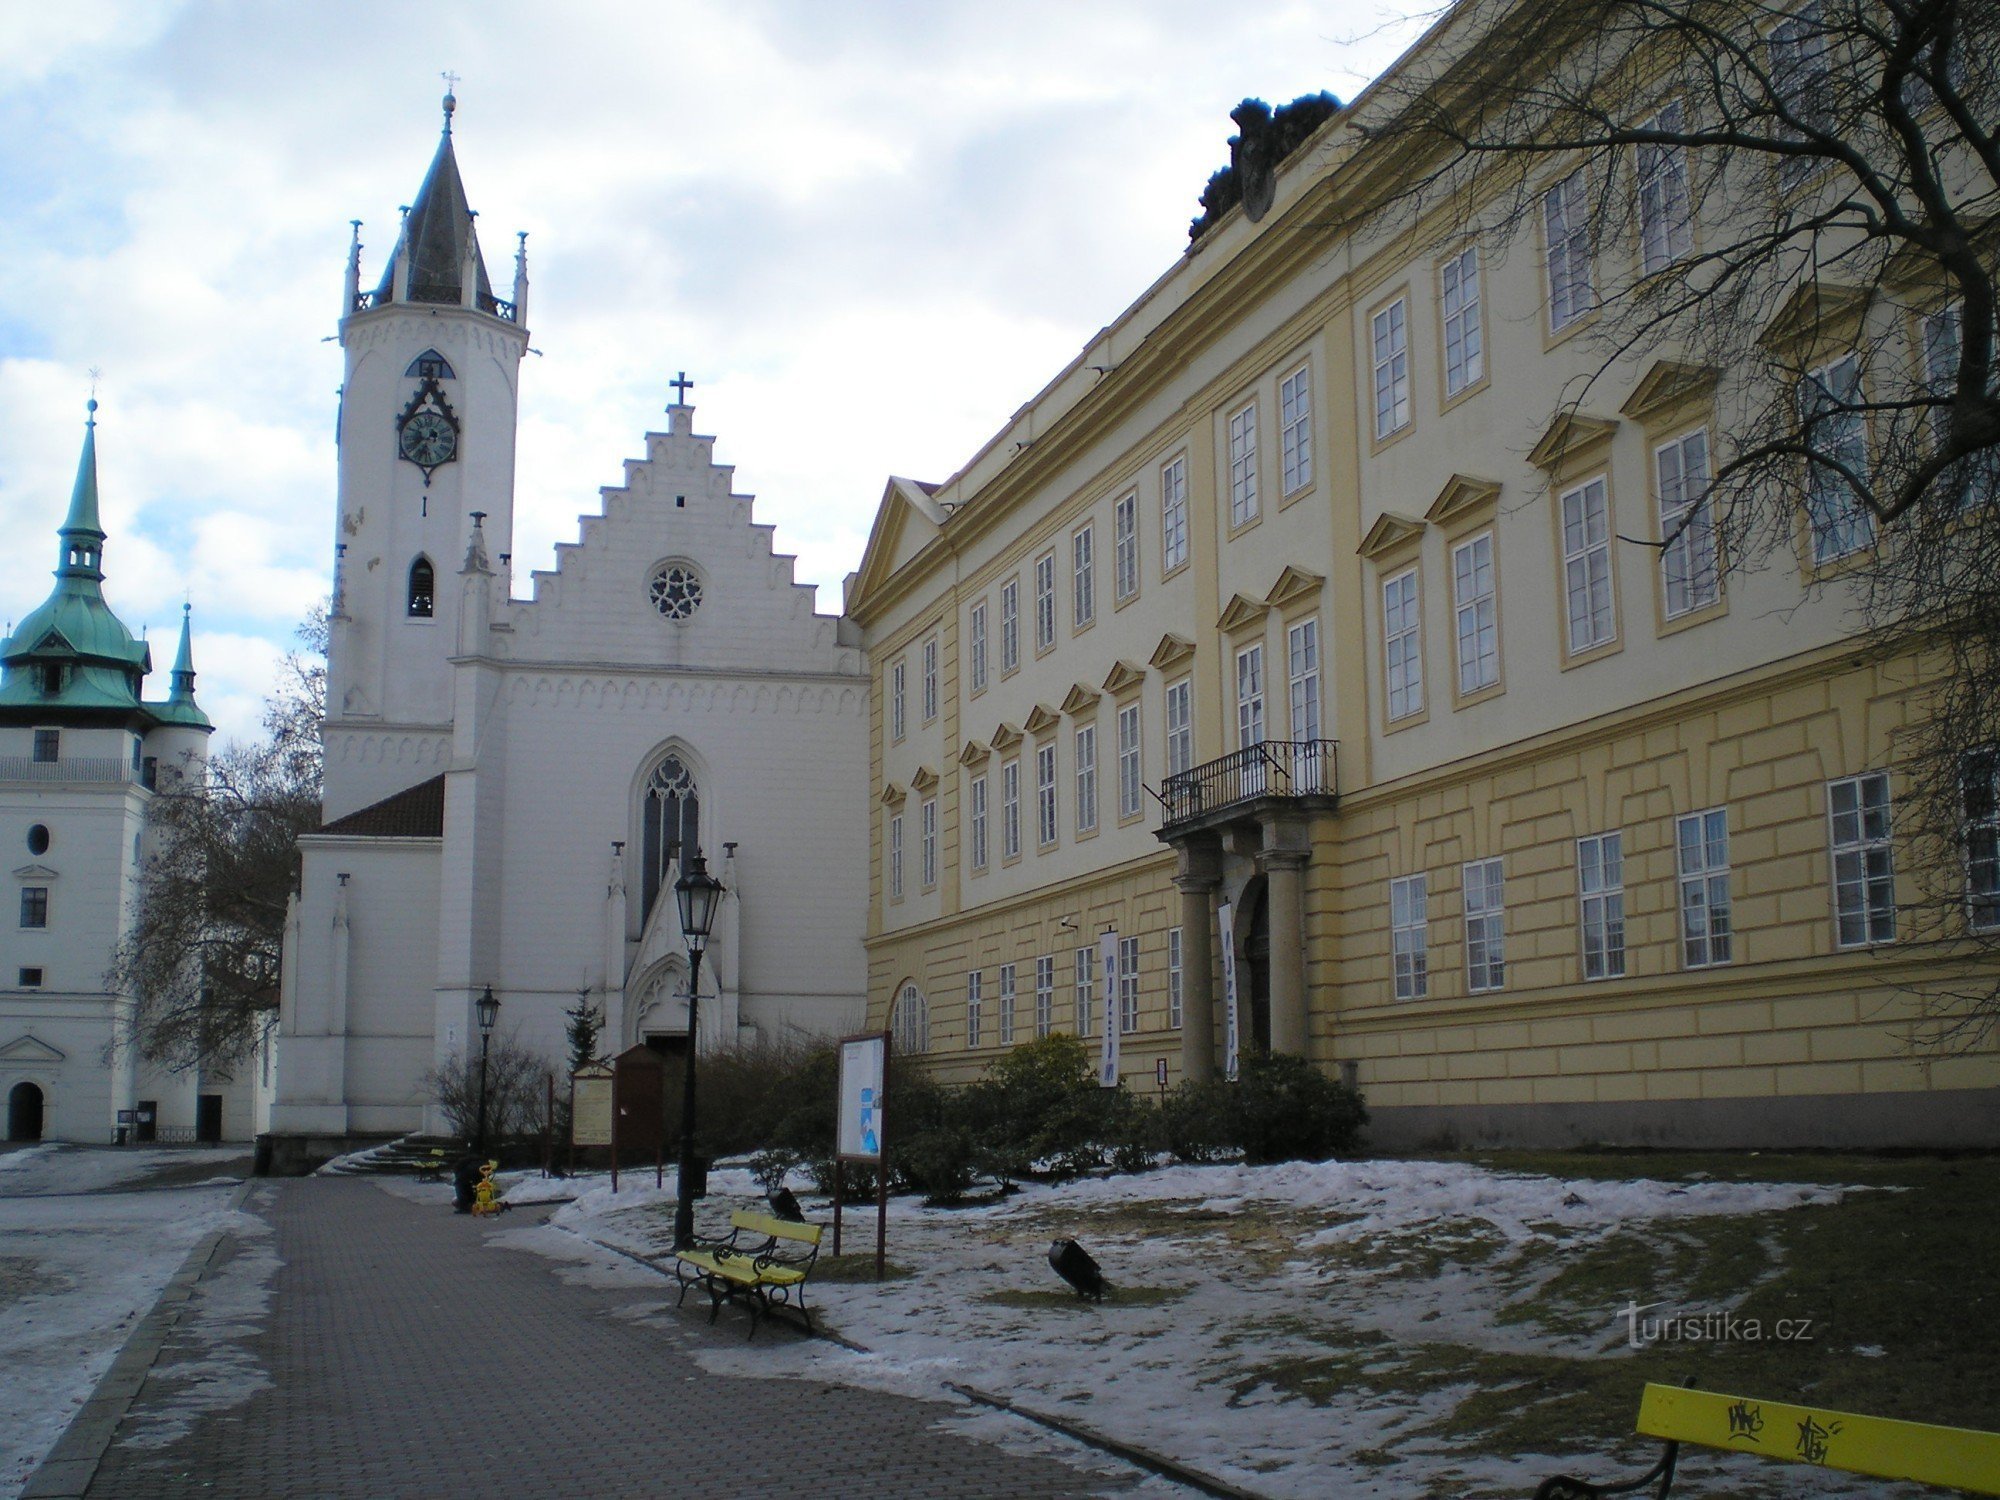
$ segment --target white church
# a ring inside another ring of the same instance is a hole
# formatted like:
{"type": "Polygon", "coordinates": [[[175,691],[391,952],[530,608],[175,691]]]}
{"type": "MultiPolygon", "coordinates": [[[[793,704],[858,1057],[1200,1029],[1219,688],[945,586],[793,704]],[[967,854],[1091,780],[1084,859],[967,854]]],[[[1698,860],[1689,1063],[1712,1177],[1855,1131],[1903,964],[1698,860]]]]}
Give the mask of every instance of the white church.
{"type": "Polygon", "coordinates": [[[454,155],[448,95],[442,139],[376,288],[363,291],[358,227],[345,278],[334,603],[329,639],[324,828],[302,842],[302,882],[289,916],[271,1126],[281,1169],[363,1139],[445,1126],[419,1081],[429,1068],[478,1051],[474,1005],[489,987],[501,1005],[496,1033],[560,1063],[565,1013],[582,998],[601,1010],[605,1051],[646,1044],[666,1053],[860,1029],[864,1014],[867,881],[868,676],[854,626],[822,612],[696,425],[685,387],[616,488],[517,598],[511,570],[516,429],[528,301],[524,235],[509,300],[494,295],[454,155]],[[699,1035],[690,1040],[683,946],[671,891],[683,858],[698,850],[728,890],[700,971],[699,1035]]]}

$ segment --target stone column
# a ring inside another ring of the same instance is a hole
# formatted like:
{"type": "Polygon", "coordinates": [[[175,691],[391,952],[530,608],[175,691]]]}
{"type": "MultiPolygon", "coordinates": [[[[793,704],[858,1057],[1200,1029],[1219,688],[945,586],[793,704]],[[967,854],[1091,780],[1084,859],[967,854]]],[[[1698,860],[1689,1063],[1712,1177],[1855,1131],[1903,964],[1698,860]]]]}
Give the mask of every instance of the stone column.
{"type": "Polygon", "coordinates": [[[1182,964],[1182,1077],[1188,1081],[1205,1082],[1213,1079],[1216,1071],[1216,1007],[1213,940],[1215,925],[1213,895],[1220,887],[1220,846],[1211,838],[1194,838],[1177,846],[1180,868],[1173,881],[1181,894],[1182,964]]]}
{"type": "Polygon", "coordinates": [[[1310,856],[1305,849],[1282,847],[1263,850],[1257,861],[1266,878],[1269,916],[1270,1040],[1273,1053],[1305,1055],[1308,1041],[1304,941],[1304,868],[1310,856]]]}

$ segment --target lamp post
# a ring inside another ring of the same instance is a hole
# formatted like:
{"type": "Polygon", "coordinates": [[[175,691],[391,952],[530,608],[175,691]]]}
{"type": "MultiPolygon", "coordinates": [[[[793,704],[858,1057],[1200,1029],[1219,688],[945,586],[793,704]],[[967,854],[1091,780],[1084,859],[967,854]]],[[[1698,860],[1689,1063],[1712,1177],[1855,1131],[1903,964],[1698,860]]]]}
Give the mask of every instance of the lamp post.
{"type": "Polygon", "coordinates": [[[481,1041],[479,1096],[475,1154],[483,1159],[486,1147],[488,1051],[500,1004],[489,984],[475,1006],[481,1041]]]}
{"type": "Polygon", "coordinates": [[[675,1248],[684,1248],[693,1243],[693,1178],[696,1107],[696,1060],[699,974],[701,960],[724,886],[708,874],[699,850],[688,859],[674,889],[689,962],[688,1025],[674,1235],[675,1248]]]}

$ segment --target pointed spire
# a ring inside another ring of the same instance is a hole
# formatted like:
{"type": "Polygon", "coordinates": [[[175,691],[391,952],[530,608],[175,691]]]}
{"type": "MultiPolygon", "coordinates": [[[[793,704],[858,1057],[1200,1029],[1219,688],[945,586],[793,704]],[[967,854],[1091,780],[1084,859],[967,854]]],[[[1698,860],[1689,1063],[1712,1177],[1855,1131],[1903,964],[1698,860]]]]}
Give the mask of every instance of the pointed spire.
{"type": "Polygon", "coordinates": [[[191,604],[184,603],[183,614],[176,654],[171,673],[171,700],[183,700],[191,702],[193,698],[195,674],[192,664],[191,641],[191,604]]]}
{"type": "Polygon", "coordinates": [[[444,125],[433,160],[415,199],[407,210],[400,239],[376,295],[377,305],[393,301],[466,306],[490,313],[495,311],[495,300],[479,248],[476,231],[454,155],[451,127],[456,105],[455,95],[448,93],[444,101],[444,125]]]}
{"type": "Polygon", "coordinates": [[[100,523],[95,445],[95,413],[99,405],[94,397],[89,400],[86,432],[68,513],[59,531],[61,543],[57,576],[101,579],[101,552],[105,534],[100,523]]]}

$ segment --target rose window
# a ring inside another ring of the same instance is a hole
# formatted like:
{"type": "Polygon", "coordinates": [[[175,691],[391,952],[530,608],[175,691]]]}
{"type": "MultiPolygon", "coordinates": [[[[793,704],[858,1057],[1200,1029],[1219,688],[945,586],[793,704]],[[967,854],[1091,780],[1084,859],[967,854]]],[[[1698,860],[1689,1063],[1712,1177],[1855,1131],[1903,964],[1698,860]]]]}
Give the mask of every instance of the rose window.
{"type": "Polygon", "coordinates": [[[655,571],[649,586],[649,595],[654,606],[663,617],[672,620],[687,620],[701,603],[702,593],[701,581],[692,568],[684,564],[664,564],[655,571]]]}

